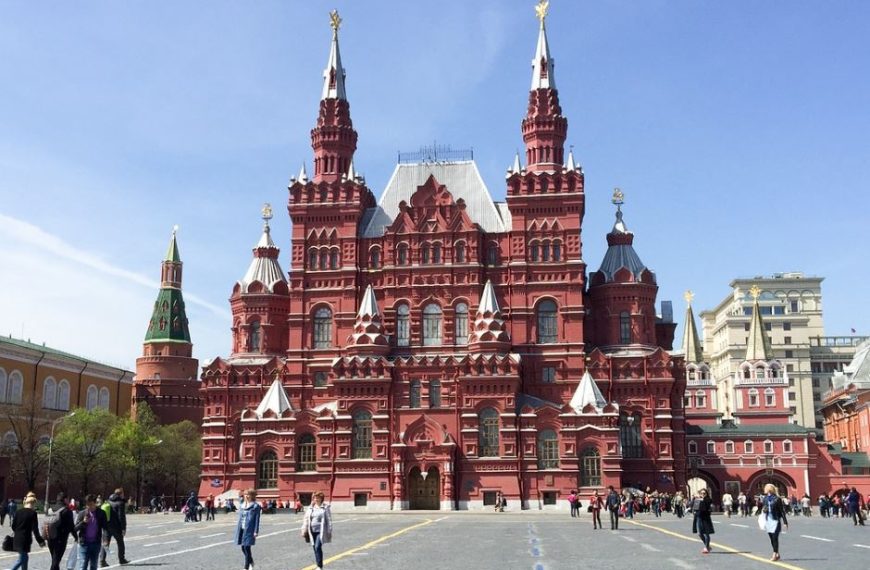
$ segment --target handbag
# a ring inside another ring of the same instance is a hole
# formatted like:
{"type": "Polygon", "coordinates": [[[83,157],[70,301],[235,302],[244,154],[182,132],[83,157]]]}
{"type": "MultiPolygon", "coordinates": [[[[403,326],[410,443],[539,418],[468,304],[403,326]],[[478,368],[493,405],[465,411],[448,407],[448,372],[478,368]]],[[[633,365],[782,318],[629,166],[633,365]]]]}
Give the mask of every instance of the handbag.
{"type": "Polygon", "coordinates": [[[307,532],[305,532],[303,536],[305,543],[310,543],[310,534],[307,532]]]}
{"type": "Polygon", "coordinates": [[[757,522],[760,530],[766,530],[766,515],[767,514],[763,513],[757,517],[757,522]]]}
{"type": "Polygon", "coordinates": [[[8,535],[3,539],[2,546],[2,550],[8,552],[13,552],[13,540],[14,540],[12,535],[8,535]]]}
{"type": "Polygon", "coordinates": [[[594,510],[592,505],[590,504],[587,508],[587,512],[591,513],[594,510]]]}

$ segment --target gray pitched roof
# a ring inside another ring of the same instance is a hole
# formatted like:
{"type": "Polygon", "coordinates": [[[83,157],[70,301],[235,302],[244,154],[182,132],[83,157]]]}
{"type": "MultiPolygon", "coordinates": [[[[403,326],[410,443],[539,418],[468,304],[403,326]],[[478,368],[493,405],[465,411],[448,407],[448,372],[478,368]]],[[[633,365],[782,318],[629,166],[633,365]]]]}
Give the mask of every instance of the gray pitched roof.
{"type": "Polygon", "coordinates": [[[374,211],[365,213],[363,219],[366,223],[360,225],[362,237],[380,237],[399,213],[399,204],[403,201],[410,204],[410,198],[416,191],[432,174],[438,183],[444,185],[456,201],[463,199],[466,204],[466,212],[472,221],[480,225],[486,233],[500,233],[508,231],[510,227],[510,220],[505,221],[502,211],[494,202],[473,160],[442,163],[418,163],[397,165],[374,211]]]}

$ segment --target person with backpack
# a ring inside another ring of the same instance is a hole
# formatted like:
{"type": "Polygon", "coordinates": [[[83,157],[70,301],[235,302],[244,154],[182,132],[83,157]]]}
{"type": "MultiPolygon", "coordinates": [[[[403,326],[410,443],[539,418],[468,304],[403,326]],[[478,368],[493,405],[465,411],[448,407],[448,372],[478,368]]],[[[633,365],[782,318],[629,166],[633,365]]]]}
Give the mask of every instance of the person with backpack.
{"type": "Polygon", "coordinates": [[[73,514],[67,503],[65,494],[61,492],[57,496],[56,502],[48,512],[43,522],[42,535],[47,541],[48,547],[52,560],[50,570],[60,570],[60,564],[66,550],[69,537],[71,533],[75,540],[76,536],[74,529],[75,524],[73,514]]]}
{"type": "Polygon", "coordinates": [[[108,563],[106,559],[108,549],[112,538],[116,540],[119,563],[120,565],[129,564],[125,556],[125,545],[124,538],[126,531],[126,499],[122,488],[117,488],[104,503],[101,508],[106,513],[107,525],[103,540],[103,547],[100,553],[100,567],[107,567],[108,563]]]}
{"type": "Polygon", "coordinates": [[[611,530],[618,530],[619,514],[619,510],[621,506],[621,502],[619,494],[615,491],[612,485],[608,487],[608,494],[605,500],[605,507],[610,513],[611,530]]]}

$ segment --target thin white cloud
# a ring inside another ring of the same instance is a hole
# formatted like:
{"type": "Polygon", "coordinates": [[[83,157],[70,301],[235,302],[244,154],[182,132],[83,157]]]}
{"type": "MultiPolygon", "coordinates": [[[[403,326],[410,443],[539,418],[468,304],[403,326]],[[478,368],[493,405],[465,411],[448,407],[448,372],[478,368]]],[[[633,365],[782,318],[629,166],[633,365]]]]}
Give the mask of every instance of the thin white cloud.
{"type": "MultiPolygon", "coordinates": [[[[71,262],[94,269],[108,275],[119,277],[128,281],[153,290],[159,289],[160,283],[143,275],[112,265],[94,254],[80,249],[58,237],[43,230],[37,226],[25,221],[0,213],[0,238],[6,244],[17,242],[32,246],[71,262]]],[[[231,319],[230,315],[226,309],[209,302],[188,291],[184,295],[187,302],[200,306],[225,319],[231,319]]]]}

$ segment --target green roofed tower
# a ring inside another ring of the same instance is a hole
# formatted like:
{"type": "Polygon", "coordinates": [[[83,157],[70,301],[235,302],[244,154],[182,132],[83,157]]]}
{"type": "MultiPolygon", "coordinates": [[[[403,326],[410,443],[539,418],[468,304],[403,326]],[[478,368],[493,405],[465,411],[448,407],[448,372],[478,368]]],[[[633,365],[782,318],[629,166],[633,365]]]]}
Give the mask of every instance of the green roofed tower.
{"type": "Polygon", "coordinates": [[[192,355],[192,347],[182,290],[182,265],[177,240],[177,226],[172,233],[167,253],[161,265],[161,285],[144,340],[143,356],[137,359],[137,375],[134,383],[133,404],[134,413],[138,402],[147,402],[153,410],[161,423],[173,423],[188,419],[198,425],[202,418],[202,402],[199,395],[198,362],[192,355]]]}

